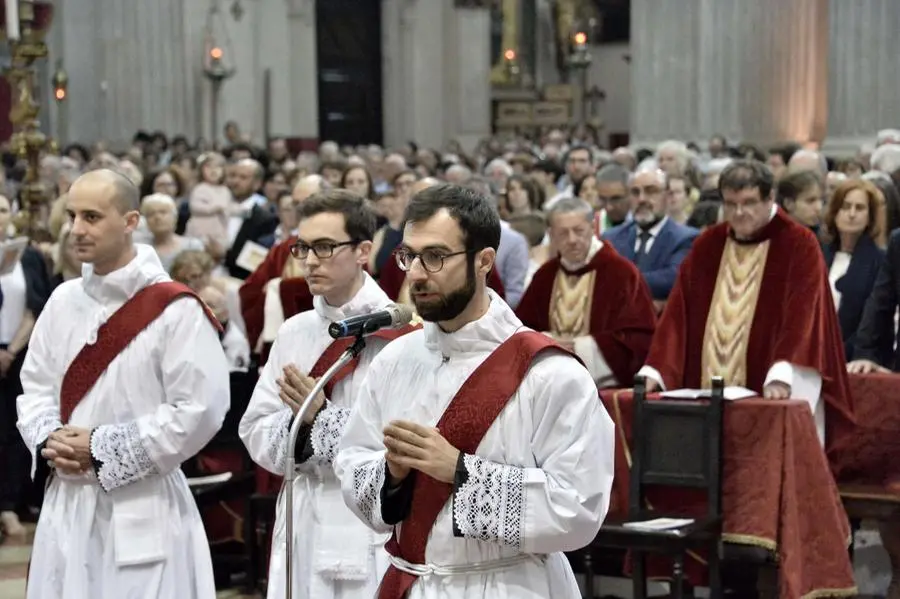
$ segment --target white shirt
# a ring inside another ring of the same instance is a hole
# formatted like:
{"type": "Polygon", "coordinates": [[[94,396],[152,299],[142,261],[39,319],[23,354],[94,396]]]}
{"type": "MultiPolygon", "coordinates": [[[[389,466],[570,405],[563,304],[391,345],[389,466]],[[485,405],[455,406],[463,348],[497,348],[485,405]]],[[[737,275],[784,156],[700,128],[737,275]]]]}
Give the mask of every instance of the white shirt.
{"type": "Polygon", "coordinates": [[[258,193],[252,195],[239,203],[240,208],[238,213],[229,217],[228,226],[228,231],[229,247],[233,244],[239,231],[245,220],[249,215],[255,206],[264,206],[267,202],[266,197],[258,193]]]}
{"type": "MultiPolygon", "coordinates": [[[[651,248],[659,233],[668,220],[668,216],[666,216],[654,225],[647,231],[650,236],[647,240],[644,250],[644,254],[649,254],[651,248]]],[[[643,230],[640,226],[636,224],[635,255],[639,251],[640,247],[641,234],[643,230]]]]}
{"type": "MultiPolygon", "coordinates": [[[[426,563],[462,568],[503,559],[522,559],[504,569],[466,572],[465,576],[430,575],[419,578],[410,590],[409,599],[451,599],[459,597],[581,598],[569,564],[562,552],[581,548],[593,540],[608,510],[613,473],[615,437],[613,423],[603,407],[591,376],[573,359],[554,351],[538,355],[516,392],[488,431],[473,456],[463,456],[469,477],[442,509],[431,531],[425,553],[426,563]],[[454,536],[454,522],[464,537],[454,536]]],[[[385,476],[383,428],[390,420],[401,419],[435,427],[457,390],[499,345],[524,327],[506,303],[490,290],[491,304],[486,314],[453,333],[444,333],[435,322],[388,345],[374,360],[347,425],[335,466],[348,506],[375,531],[391,531],[381,518],[380,492],[385,476]]]]}
{"type": "Polygon", "coordinates": [[[833,261],[829,271],[829,281],[836,311],[839,308],[841,299],[841,292],[837,290],[836,285],[837,281],[844,277],[849,267],[852,258],[852,254],[844,251],[839,251],[835,253],[833,261]]]}

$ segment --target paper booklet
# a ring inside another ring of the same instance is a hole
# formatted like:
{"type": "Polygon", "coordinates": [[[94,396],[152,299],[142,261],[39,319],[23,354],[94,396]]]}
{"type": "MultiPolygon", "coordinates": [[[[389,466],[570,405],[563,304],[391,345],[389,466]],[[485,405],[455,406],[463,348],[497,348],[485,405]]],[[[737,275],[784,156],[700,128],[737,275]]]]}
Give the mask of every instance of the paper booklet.
{"type": "Polygon", "coordinates": [[[18,237],[0,243],[0,276],[11,273],[20,260],[24,251],[28,244],[28,237],[18,237]]]}
{"type": "Polygon", "coordinates": [[[630,522],[623,523],[624,527],[638,530],[659,531],[683,527],[694,522],[693,519],[658,518],[653,520],[630,522]]]}
{"type": "Polygon", "coordinates": [[[254,272],[265,259],[269,251],[268,249],[252,241],[247,240],[241,250],[241,251],[236,259],[235,264],[239,267],[250,272],[254,272]]]}
{"type": "MultiPolygon", "coordinates": [[[[662,398],[677,399],[693,399],[710,398],[712,394],[712,389],[677,389],[675,390],[665,391],[660,394],[662,398]]],[[[729,386],[724,388],[724,400],[737,400],[755,397],[759,397],[759,393],[743,387],[735,386],[729,386]]]]}

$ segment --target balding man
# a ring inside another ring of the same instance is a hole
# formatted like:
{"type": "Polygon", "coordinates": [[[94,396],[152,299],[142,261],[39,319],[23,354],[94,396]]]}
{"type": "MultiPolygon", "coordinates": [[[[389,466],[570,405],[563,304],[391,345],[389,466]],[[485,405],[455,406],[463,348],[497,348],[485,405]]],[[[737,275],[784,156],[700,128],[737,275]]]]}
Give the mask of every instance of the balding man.
{"type": "Polygon", "coordinates": [[[21,373],[23,393],[18,399],[18,427],[33,456],[35,479],[50,476],[36,532],[27,590],[28,599],[121,597],[206,599],[216,594],[207,536],[180,465],[203,447],[219,429],[230,404],[227,363],[218,336],[218,323],[199,298],[185,286],[171,281],[151,247],[133,244],[132,235],[139,221],[137,188],[122,176],[107,169],[87,173],[74,182],[66,198],[73,246],[78,259],[86,265],[83,278],[65,282],[56,289],[36,323],[21,373]]]}
{"type": "Polygon", "coordinates": [[[251,271],[237,264],[238,259],[247,242],[258,244],[261,240],[274,232],[278,225],[277,206],[269,204],[267,198],[259,192],[263,183],[264,170],[260,163],[255,160],[247,158],[230,165],[226,170],[226,183],[232,193],[233,199],[240,207],[229,220],[228,233],[230,245],[225,256],[225,263],[231,276],[244,280],[250,275],[251,271]]]}
{"type": "MultiPolygon", "coordinates": [[[[312,296],[296,262],[291,255],[291,248],[297,241],[296,235],[292,235],[272,248],[261,263],[240,288],[241,309],[246,325],[248,341],[254,353],[259,353],[263,363],[266,356],[266,345],[272,343],[279,327],[289,317],[312,308],[312,296]]],[[[292,191],[292,197],[295,208],[312,195],[328,186],[320,175],[314,174],[300,179],[292,191]]]]}

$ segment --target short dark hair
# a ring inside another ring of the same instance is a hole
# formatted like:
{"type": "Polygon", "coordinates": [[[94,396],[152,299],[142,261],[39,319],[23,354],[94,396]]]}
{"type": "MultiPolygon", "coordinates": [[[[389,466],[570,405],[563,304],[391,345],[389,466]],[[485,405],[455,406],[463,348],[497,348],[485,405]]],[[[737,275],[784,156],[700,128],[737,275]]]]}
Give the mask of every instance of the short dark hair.
{"type": "Polygon", "coordinates": [[[300,220],[324,213],[339,213],[343,215],[345,220],[345,230],[353,242],[372,241],[376,228],[376,215],[363,198],[352,192],[342,189],[328,189],[311,195],[297,206],[297,213],[300,220]]]}
{"type": "Polygon", "coordinates": [[[489,247],[495,250],[499,247],[501,232],[500,220],[494,203],[491,199],[471,188],[447,184],[439,184],[427,188],[419,192],[412,197],[407,207],[404,220],[411,223],[422,222],[431,218],[441,210],[446,209],[450,216],[456,220],[462,231],[466,250],[473,253],[489,247]]]}
{"type": "Polygon", "coordinates": [[[816,171],[798,171],[787,174],[780,179],[776,191],[776,201],[782,207],[787,200],[794,200],[810,187],[814,185],[821,186],[821,180],[816,171]]]}
{"type": "Polygon", "coordinates": [[[765,200],[771,194],[774,182],[773,175],[766,165],[754,160],[736,160],[724,169],[720,176],[718,186],[719,192],[723,195],[724,190],[739,191],[746,189],[758,188],[761,197],[765,200]]]}

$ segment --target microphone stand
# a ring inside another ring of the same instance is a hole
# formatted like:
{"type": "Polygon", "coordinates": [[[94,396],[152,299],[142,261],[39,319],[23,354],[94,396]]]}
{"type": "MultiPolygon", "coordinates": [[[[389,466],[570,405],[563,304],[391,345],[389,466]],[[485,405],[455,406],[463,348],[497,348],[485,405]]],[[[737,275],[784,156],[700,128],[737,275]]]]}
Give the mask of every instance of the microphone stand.
{"type": "Polygon", "coordinates": [[[361,353],[365,346],[365,337],[361,334],[356,336],[355,341],[327,371],[319,379],[303,402],[294,418],[289,433],[287,451],[285,462],[285,475],[283,484],[285,489],[286,547],[286,599],[293,599],[293,515],[294,481],[296,477],[295,453],[298,434],[304,418],[312,405],[315,397],[335,375],[339,371],[361,353]]]}

